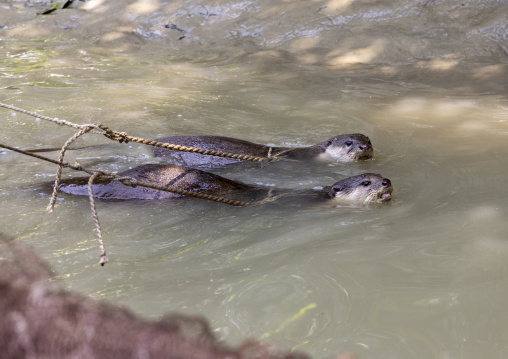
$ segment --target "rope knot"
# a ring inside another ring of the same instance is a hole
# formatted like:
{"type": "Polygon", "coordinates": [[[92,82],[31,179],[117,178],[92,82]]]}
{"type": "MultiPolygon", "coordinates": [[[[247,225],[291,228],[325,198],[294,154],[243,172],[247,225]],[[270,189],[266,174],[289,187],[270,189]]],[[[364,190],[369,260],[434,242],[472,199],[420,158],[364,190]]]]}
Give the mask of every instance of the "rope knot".
{"type": "Polygon", "coordinates": [[[128,137],[129,137],[127,133],[126,132],[122,132],[114,131],[109,128],[106,126],[101,124],[97,124],[97,127],[104,131],[103,135],[112,140],[118,141],[121,143],[126,142],[124,143],[129,143],[128,137]]]}

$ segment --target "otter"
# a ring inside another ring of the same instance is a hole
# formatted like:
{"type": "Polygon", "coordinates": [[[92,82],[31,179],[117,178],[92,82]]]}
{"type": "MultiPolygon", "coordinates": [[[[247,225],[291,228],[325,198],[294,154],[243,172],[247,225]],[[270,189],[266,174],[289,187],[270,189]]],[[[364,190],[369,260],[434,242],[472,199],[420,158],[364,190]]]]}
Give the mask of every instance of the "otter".
{"type": "MultiPolygon", "coordinates": [[[[373,155],[373,148],[370,139],[362,134],[342,134],[313,146],[292,148],[282,147],[272,147],[234,138],[221,136],[177,136],[161,138],[157,141],[209,150],[213,150],[238,154],[262,157],[275,156],[297,160],[308,160],[315,159],[328,161],[332,160],[346,162],[370,159],[373,155]]],[[[155,147],[154,151],[155,157],[167,156],[172,158],[179,165],[195,167],[219,167],[240,162],[240,159],[217,157],[155,147]]]]}
{"type": "MultiPolygon", "coordinates": [[[[126,176],[134,178],[139,181],[143,181],[176,189],[190,191],[198,193],[205,193],[213,195],[220,195],[235,192],[240,193],[245,192],[256,191],[255,187],[251,186],[200,170],[173,165],[146,164],[118,174],[121,176],[126,176]]],[[[93,186],[94,197],[105,199],[141,199],[145,200],[164,199],[180,197],[182,196],[174,193],[140,186],[134,187],[127,186],[117,181],[99,178],[93,186]]],[[[60,192],[77,195],[88,195],[88,178],[69,178],[63,181],[59,188],[60,192]]]]}
{"type": "MultiPolygon", "coordinates": [[[[152,164],[150,165],[143,165],[119,174],[121,176],[129,176],[138,180],[173,188],[241,200],[254,201],[280,194],[309,195],[313,198],[328,199],[333,199],[339,202],[344,202],[362,204],[375,202],[380,203],[390,201],[393,188],[390,180],[374,173],[366,173],[341,180],[332,185],[319,189],[294,191],[288,190],[274,190],[250,185],[228,179],[220,176],[196,169],[173,165],[166,165],[152,164]]],[[[134,187],[127,186],[117,181],[107,180],[99,180],[93,187],[94,196],[103,199],[116,199],[121,200],[132,199],[151,200],[175,198],[181,196],[173,193],[140,186],[134,187]]],[[[62,182],[59,188],[62,193],[78,195],[89,195],[87,186],[88,178],[71,178],[62,182]]]]}

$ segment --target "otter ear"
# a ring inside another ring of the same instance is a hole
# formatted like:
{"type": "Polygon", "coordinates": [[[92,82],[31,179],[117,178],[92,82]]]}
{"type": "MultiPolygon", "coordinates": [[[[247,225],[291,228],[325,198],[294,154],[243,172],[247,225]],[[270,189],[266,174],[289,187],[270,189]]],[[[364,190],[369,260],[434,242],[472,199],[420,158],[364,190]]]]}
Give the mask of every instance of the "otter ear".
{"type": "Polygon", "coordinates": [[[337,192],[338,191],[334,188],[336,187],[332,185],[333,186],[328,186],[324,187],[322,191],[321,192],[325,197],[330,198],[334,198],[337,192]]]}
{"type": "Polygon", "coordinates": [[[334,189],[332,190],[335,190],[337,192],[343,191],[344,190],[344,186],[342,185],[335,185],[331,187],[334,189]]]}
{"type": "Polygon", "coordinates": [[[328,198],[332,198],[336,197],[337,192],[343,191],[346,188],[341,184],[336,184],[334,185],[333,185],[325,187],[322,193],[328,198]]]}

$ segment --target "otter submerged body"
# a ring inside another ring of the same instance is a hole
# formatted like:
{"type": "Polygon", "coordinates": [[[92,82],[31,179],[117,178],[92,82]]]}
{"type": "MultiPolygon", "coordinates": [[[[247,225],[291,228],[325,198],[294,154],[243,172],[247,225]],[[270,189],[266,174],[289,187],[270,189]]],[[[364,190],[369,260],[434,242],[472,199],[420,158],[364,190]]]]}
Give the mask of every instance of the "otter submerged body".
{"type": "MultiPolygon", "coordinates": [[[[344,134],[332,138],[326,141],[313,146],[300,148],[272,147],[234,138],[221,136],[176,136],[157,139],[157,141],[209,150],[261,157],[277,156],[299,160],[333,160],[345,162],[372,158],[373,152],[371,141],[367,136],[360,134],[344,134]]],[[[171,157],[177,164],[185,166],[208,167],[219,167],[243,161],[238,159],[220,157],[160,148],[155,147],[154,152],[155,156],[171,157]]]]}
{"type": "MultiPolygon", "coordinates": [[[[309,194],[313,197],[338,202],[360,203],[379,202],[385,202],[391,199],[392,186],[390,181],[377,174],[368,173],[347,178],[321,190],[292,191],[288,190],[279,190],[272,194],[273,190],[249,185],[199,170],[173,165],[143,165],[119,174],[123,176],[129,176],[138,180],[181,190],[220,196],[237,200],[243,200],[254,201],[266,198],[270,195],[289,194],[296,196],[303,194],[309,194]]],[[[93,195],[98,198],[123,200],[130,199],[152,200],[176,198],[181,196],[173,193],[139,186],[135,187],[127,186],[117,181],[99,181],[93,185],[93,195]]],[[[88,178],[72,178],[63,182],[59,188],[61,192],[77,195],[88,195],[88,178]]]]}
{"type": "MultiPolygon", "coordinates": [[[[162,165],[153,164],[149,165],[143,165],[127,171],[120,173],[121,176],[131,177],[137,180],[182,190],[200,193],[205,193],[213,195],[224,195],[231,192],[244,192],[255,191],[254,187],[203,171],[174,165],[162,165]]],[[[104,180],[99,179],[93,186],[93,192],[95,197],[103,199],[140,199],[145,200],[164,199],[182,197],[180,195],[173,193],[141,186],[133,187],[124,185],[118,181],[104,180]]],[[[88,195],[88,178],[71,178],[62,182],[59,188],[60,192],[77,195],[88,195]]]]}

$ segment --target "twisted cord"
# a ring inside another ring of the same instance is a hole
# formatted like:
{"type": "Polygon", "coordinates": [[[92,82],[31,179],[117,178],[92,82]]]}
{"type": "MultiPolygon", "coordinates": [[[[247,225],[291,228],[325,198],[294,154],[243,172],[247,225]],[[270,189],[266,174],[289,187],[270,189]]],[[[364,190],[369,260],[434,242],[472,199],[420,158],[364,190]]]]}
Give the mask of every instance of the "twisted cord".
{"type": "Polygon", "coordinates": [[[138,180],[129,176],[121,176],[111,172],[88,169],[83,167],[77,163],[70,164],[62,160],[65,149],[77,138],[90,130],[90,128],[84,128],[77,133],[63,146],[61,155],[58,161],[33,153],[28,152],[6,145],[0,143],[0,147],[58,165],[57,178],[50,203],[48,207],[52,209],[56,199],[57,187],[59,184],[59,178],[63,167],[88,173],[90,177],[88,181],[88,192],[93,219],[95,223],[100,249],[100,262],[101,266],[108,262],[101,227],[96,208],[95,201],[93,194],[93,184],[98,178],[102,177],[120,182],[124,185],[134,187],[141,186],[177,194],[185,196],[189,196],[231,205],[236,206],[247,206],[263,204],[274,201],[282,197],[292,194],[291,192],[273,196],[269,193],[268,197],[260,201],[248,202],[244,202],[207,194],[203,193],[198,193],[154,184],[138,180]]]}
{"type": "Polygon", "coordinates": [[[99,171],[91,175],[88,182],[88,191],[93,220],[94,220],[96,227],[100,250],[100,262],[99,262],[101,266],[108,262],[108,258],[106,256],[106,252],[103,239],[102,234],[101,226],[99,220],[95,204],[95,200],[93,194],[93,184],[96,179],[104,174],[99,171]]]}
{"type": "Polygon", "coordinates": [[[0,143],[0,147],[8,149],[25,155],[43,160],[59,165],[66,168],[70,168],[79,171],[85,172],[92,175],[98,172],[103,176],[106,176],[111,179],[120,181],[121,183],[132,187],[141,186],[164,191],[186,196],[194,197],[231,205],[238,206],[245,206],[254,204],[257,202],[245,202],[229,199],[222,197],[201,193],[198,193],[164,186],[142,181],[139,181],[134,178],[126,176],[121,176],[111,172],[95,170],[85,168],[78,164],[70,164],[66,162],[57,161],[37,154],[28,152],[0,143]]]}
{"type": "MultiPolygon", "coordinates": [[[[198,148],[166,143],[139,137],[131,136],[124,132],[115,131],[110,129],[106,126],[101,124],[88,124],[80,125],[68,121],[41,115],[31,111],[26,110],[13,106],[2,103],[0,103],[0,107],[2,107],[37,118],[53,122],[60,125],[64,125],[79,129],[91,127],[93,129],[91,133],[101,134],[112,140],[128,143],[129,142],[133,142],[174,150],[197,153],[204,155],[208,155],[243,160],[259,162],[268,161],[269,158],[249,155],[231,153],[212,150],[206,150],[198,148]]],[[[276,156],[271,156],[270,160],[274,160],[276,156]]]]}
{"type": "MultiPolygon", "coordinates": [[[[62,165],[58,165],[53,191],[50,202],[47,208],[48,212],[53,212],[54,206],[58,192],[59,185],[61,180],[61,175],[63,167],[62,165]]],[[[68,140],[64,145],[61,150],[58,162],[63,163],[64,156],[67,149],[76,139],[93,129],[90,125],[89,127],[84,127],[68,140]]]]}
{"type": "Polygon", "coordinates": [[[269,160],[268,158],[249,155],[231,153],[212,150],[206,150],[194,147],[190,147],[162,142],[128,135],[124,132],[113,131],[106,126],[101,124],[96,125],[105,132],[104,135],[110,139],[119,141],[120,143],[125,142],[125,143],[132,142],[141,143],[147,145],[174,150],[197,153],[204,155],[208,155],[222,157],[244,160],[261,162],[269,160]]]}
{"type": "Polygon", "coordinates": [[[93,132],[99,134],[105,134],[96,124],[86,124],[82,125],[73,123],[72,122],[56,118],[52,118],[47,116],[41,115],[35,112],[30,111],[13,106],[4,103],[0,103],[0,107],[2,107],[34,117],[40,119],[52,122],[61,125],[69,126],[78,129],[89,127],[92,127],[98,130],[93,132]]]}
{"type": "Polygon", "coordinates": [[[125,143],[134,142],[168,149],[236,159],[261,162],[275,161],[284,151],[273,156],[271,147],[267,157],[262,157],[195,148],[167,143],[131,136],[124,132],[113,131],[106,126],[99,124],[76,124],[69,121],[53,118],[6,104],[0,102],[0,107],[25,114],[36,118],[79,129],[62,147],[57,161],[46,157],[1,144],[0,147],[8,149],[29,156],[53,163],[58,165],[53,191],[47,210],[52,213],[55,204],[61,179],[61,175],[63,167],[85,172],[90,174],[88,185],[88,192],[93,219],[95,223],[100,247],[100,262],[102,266],[108,262],[107,258],[100,224],[93,194],[93,183],[100,177],[105,177],[109,179],[119,181],[123,184],[134,187],[138,185],[181,195],[194,197],[231,205],[236,206],[246,206],[270,202],[285,195],[269,196],[263,200],[252,202],[244,202],[207,194],[194,192],[163,186],[156,185],[151,183],[139,181],[132,177],[122,176],[109,172],[86,169],[77,163],[73,165],[63,161],[66,150],[79,137],[89,132],[103,135],[110,139],[125,143]]]}

